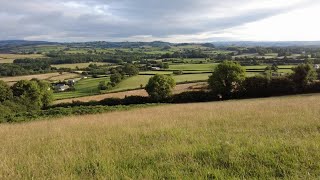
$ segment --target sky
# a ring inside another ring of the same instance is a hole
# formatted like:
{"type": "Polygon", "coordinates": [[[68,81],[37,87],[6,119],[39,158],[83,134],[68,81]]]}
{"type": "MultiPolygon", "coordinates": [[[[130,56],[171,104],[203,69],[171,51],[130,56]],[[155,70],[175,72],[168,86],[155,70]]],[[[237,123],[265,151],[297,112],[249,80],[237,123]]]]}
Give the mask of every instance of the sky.
{"type": "Polygon", "coordinates": [[[52,0],[48,1],[40,0],[0,0],[0,40],[38,40],[64,42],[107,41],[146,41],[191,42],[239,41],[320,41],[320,24],[317,19],[320,15],[320,0],[314,0],[75,0],[52,0]]]}

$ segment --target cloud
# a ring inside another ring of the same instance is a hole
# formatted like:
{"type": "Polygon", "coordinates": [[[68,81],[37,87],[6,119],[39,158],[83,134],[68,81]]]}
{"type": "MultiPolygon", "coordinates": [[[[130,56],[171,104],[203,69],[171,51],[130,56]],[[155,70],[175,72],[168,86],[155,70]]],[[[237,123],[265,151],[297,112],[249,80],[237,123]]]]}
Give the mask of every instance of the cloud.
{"type": "Polygon", "coordinates": [[[229,33],[228,29],[240,27],[244,25],[289,12],[295,9],[308,6],[315,1],[309,0],[240,0],[236,1],[232,0],[226,0],[222,1],[218,0],[143,0],[93,0],[53,0],[49,1],[37,0],[30,0],[26,1],[16,0],[0,0],[0,35],[0,39],[16,39],[39,40],[62,41],[81,41],[104,40],[108,41],[131,40],[140,40],[195,41],[200,41],[232,39],[233,35],[229,33]]]}

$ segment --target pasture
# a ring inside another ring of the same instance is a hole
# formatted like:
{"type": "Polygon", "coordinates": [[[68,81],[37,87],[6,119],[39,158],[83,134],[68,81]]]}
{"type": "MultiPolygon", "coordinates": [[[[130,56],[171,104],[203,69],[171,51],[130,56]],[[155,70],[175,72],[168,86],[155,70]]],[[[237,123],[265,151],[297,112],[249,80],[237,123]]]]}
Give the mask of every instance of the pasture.
{"type": "Polygon", "coordinates": [[[79,68],[81,69],[86,68],[91,64],[95,64],[99,66],[107,65],[111,63],[96,62],[92,62],[90,63],[83,63],[67,64],[52,65],[50,66],[55,67],[59,69],[62,68],[66,68],[75,69],[79,68]]]}
{"type": "Polygon", "coordinates": [[[22,76],[6,77],[0,78],[0,80],[1,80],[7,83],[12,84],[18,81],[23,80],[29,80],[34,79],[45,80],[53,82],[68,79],[79,78],[80,76],[79,74],[71,73],[61,73],[63,74],[57,73],[49,73],[45,74],[41,74],[31,75],[22,76]]]}
{"type": "Polygon", "coordinates": [[[173,105],[168,105],[94,115],[78,116],[16,124],[0,124],[0,157],[0,179],[150,179],[318,179],[320,172],[320,118],[320,95],[302,95],[296,96],[204,103],[173,105]]]}
{"type": "MultiPolygon", "coordinates": [[[[137,76],[130,77],[120,82],[117,86],[110,90],[104,91],[99,92],[101,91],[98,89],[99,82],[104,81],[109,82],[110,78],[108,77],[83,79],[76,83],[75,87],[75,91],[65,92],[55,93],[54,95],[54,99],[57,100],[73,98],[87,96],[91,96],[96,95],[102,93],[110,93],[115,92],[132,90],[141,88],[141,84],[144,87],[148,82],[151,76],[153,75],[139,75],[137,76]]],[[[181,75],[173,76],[173,77],[177,83],[185,83],[197,81],[205,81],[209,78],[207,77],[211,74],[189,74],[185,75],[181,75]]]]}
{"type": "Polygon", "coordinates": [[[43,58],[44,56],[40,54],[0,54],[0,63],[14,63],[12,62],[16,59],[31,58],[43,58]]]}
{"type": "MultiPolygon", "coordinates": [[[[148,96],[147,92],[143,89],[139,89],[135,90],[131,90],[118,92],[116,92],[104,94],[95,95],[91,96],[87,96],[75,98],[65,99],[54,101],[54,104],[67,103],[71,103],[74,101],[86,102],[93,101],[100,101],[107,98],[124,98],[127,96],[148,96]]],[[[197,91],[199,88],[206,87],[207,84],[205,83],[189,83],[187,84],[180,84],[175,87],[173,91],[174,94],[177,94],[182,92],[191,91],[197,91]]]]}

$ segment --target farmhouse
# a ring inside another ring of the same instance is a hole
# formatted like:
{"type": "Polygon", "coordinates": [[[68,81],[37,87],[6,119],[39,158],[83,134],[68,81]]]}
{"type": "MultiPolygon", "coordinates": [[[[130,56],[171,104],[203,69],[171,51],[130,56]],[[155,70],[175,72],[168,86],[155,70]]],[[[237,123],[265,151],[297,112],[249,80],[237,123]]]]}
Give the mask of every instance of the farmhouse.
{"type": "Polygon", "coordinates": [[[65,84],[56,84],[54,89],[57,91],[62,92],[67,90],[71,87],[65,84]]]}
{"type": "Polygon", "coordinates": [[[152,70],[161,70],[161,68],[159,67],[151,67],[152,70]]]}
{"type": "Polygon", "coordinates": [[[319,64],[315,64],[314,67],[316,69],[320,69],[320,65],[319,64]]]}

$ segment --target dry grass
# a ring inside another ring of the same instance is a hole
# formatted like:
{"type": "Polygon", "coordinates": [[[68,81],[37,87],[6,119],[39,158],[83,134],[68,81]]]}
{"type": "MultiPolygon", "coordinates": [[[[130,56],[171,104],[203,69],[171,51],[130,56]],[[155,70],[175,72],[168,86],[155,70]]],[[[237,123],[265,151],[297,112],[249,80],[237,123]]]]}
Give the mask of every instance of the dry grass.
{"type": "MultiPolygon", "coordinates": [[[[74,101],[88,102],[91,101],[100,101],[107,98],[123,98],[127,96],[148,96],[147,92],[145,90],[141,89],[142,90],[134,90],[121,92],[104,94],[99,95],[89,96],[84,97],[67,99],[59,100],[55,101],[54,104],[65,103],[70,103],[74,101]]],[[[206,85],[203,83],[192,83],[188,84],[185,84],[177,85],[174,90],[175,95],[176,94],[187,91],[198,90],[199,88],[200,87],[206,85]]]]}
{"type": "Polygon", "coordinates": [[[68,79],[80,77],[79,76],[78,74],[70,73],[65,73],[61,74],[57,73],[48,73],[46,74],[40,74],[32,75],[20,76],[8,77],[0,78],[0,80],[1,80],[10,84],[14,83],[20,80],[30,80],[34,78],[41,80],[55,81],[68,79]]]}
{"type": "Polygon", "coordinates": [[[12,62],[16,59],[31,58],[43,58],[44,56],[40,54],[29,54],[31,55],[27,54],[26,55],[20,54],[0,54],[0,63],[14,63],[12,62]]]}
{"type": "Polygon", "coordinates": [[[288,97],[194,104],[170,105],[103,114],[61,118],[62,119],[41,121],[22,124],[0,124],[0,179],[167,179],[208,179],[212,178],[223,179],[275,179],[318,179],[320,172],[320,95],[288,97]]]}

